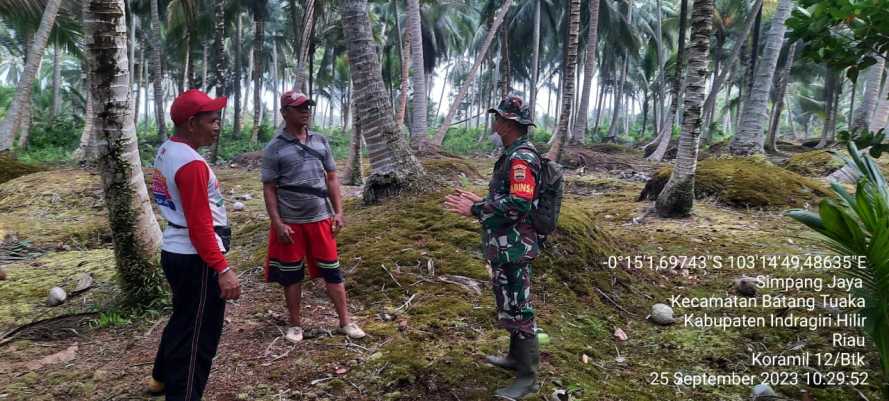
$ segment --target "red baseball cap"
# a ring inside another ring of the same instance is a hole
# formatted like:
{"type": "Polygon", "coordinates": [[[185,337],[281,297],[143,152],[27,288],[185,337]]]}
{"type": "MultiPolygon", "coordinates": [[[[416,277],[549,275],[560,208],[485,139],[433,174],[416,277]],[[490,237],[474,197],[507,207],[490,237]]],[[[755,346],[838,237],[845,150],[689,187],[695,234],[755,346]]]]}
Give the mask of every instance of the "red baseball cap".
{"type": "Polygon", "coordinates": [[[301,92],[295,90],[291,90],[286,92],[282,94],[281,99],[281,108],[291,106],[295,107],[307,103],[311,106],[315,106],[315,102],[310,99],[306,95],[301,92]]]}
{"type": "Polygon", "coordinates": [[[191,117],[203,112],[218,111],[226,107],[227,101],[227,97],[212,98],[202,91],[195,89],[191,89],[179,95],[172,104],[170,111],[171,118],[175,125],[180,125],[186,122],[191,117]]]}

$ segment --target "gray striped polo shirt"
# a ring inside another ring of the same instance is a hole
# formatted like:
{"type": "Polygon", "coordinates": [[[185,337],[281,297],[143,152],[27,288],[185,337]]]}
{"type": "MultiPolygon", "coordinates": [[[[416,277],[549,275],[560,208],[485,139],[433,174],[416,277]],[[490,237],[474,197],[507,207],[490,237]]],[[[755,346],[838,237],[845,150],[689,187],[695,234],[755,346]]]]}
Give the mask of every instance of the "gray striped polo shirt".
{"type": "Polygon", "coordinates": [[[321,159],[300,147],[296,139],[281,127],[277,134],[264,148],[261,169],[261,182],[266,183],[275,183],[277,188],[278,211],[283,221],[289,224],[297,224],[317,222],[328,218],[333,214],[327,198],[323,193],[327,191],[326,172],[334,173],[336,168],[332,152],[326,138],[309,130],[305,145],[321,155],[321,159]]]}

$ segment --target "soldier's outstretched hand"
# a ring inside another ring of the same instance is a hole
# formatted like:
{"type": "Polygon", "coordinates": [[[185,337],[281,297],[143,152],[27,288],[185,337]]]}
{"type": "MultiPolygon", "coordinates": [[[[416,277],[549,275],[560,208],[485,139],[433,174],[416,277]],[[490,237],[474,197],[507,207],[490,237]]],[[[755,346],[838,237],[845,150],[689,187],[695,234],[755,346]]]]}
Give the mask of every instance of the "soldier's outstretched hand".
{"type": "Polygon", "coordinates": [[[471,213],[471,209],[474,202],[471,200],[458,194],[446,195],[445,201],[444,208],[448,211],[468,217],[472,215],[471,213]]]}
{"type": "Polygon", "coordinates": [[[460,196],[465,198],[468,199],[474,203],[482,200],[482,197],[472,192],[466,191],[459,188],[456,188],[456,193],[460,196]]]}

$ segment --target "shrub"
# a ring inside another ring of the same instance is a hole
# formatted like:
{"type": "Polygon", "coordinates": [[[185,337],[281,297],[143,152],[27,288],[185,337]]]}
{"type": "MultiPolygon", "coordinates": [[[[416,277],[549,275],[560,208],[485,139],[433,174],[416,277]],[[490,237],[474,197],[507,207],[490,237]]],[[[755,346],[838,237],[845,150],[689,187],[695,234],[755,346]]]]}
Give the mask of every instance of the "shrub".
{"type": "MultiPolygon", "coordinates": [[[[821,235],[823,243],[827,248],[841,255],[866,256],[866,269],[843,269],[843,273],[861,279],[864,283],[862,288],[852,290],[865,299],[865,306],[860,312],[866,319],[865,330],[874,342],[880,354],[881,366],[885,377],[889,376],[889,187],[880,169],[870,157],[861,154],[853,141],[846,144],[853,161],[848,164],[853,167],[861,178],[857,182],[855,194],[851,194],[839,183],[831,183],[835,198],[826,198],[820,202],[818,213],[798,209],[789,211],[788,216],[804,224],[821,235]]],[[[884,381],[880,387],[885,396],[889,396],[889,388],[884,381]]]]}

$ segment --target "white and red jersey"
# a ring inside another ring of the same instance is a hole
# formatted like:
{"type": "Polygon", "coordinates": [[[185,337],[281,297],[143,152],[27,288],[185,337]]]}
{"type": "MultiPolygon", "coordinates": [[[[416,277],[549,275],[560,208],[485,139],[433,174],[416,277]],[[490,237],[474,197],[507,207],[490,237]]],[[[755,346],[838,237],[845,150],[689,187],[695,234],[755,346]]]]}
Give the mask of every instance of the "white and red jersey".
{"type": "Polygon", "coordinates": [[[218,271],[224,270],[228,265],[222,253],[225,250],[221,239],[214,231],[213,226],[227,226],[228,222],[224,202],[217,178],[201,155],[189,145],[180,141],[175,136],[166,141],[157,149],[152,182],[153,195],[163,217],[170,223],[164,231],[162,249],[168,252],[182,254],[198,254],[211,269],[218,271]]]}

